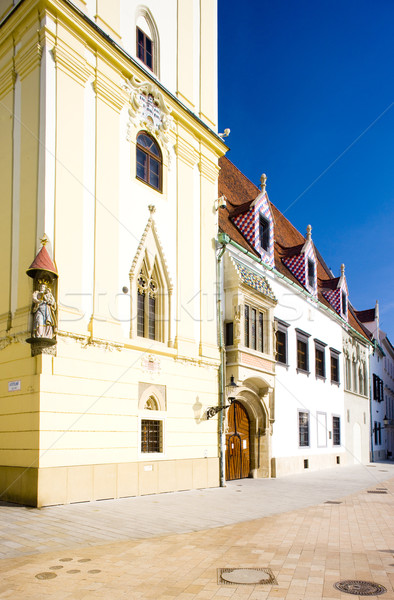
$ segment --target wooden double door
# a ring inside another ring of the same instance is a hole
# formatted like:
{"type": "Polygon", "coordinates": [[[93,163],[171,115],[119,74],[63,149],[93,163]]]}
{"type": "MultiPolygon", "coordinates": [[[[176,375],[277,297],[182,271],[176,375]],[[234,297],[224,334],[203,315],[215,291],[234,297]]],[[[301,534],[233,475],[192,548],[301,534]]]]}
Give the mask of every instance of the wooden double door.
{"type": "Polygon", "coordinates": [[[250,425],[249,418],[245,409],[239,401],[234,401],[228,410],[228,424],[226,436],[226,479],[231,480],[245,478],[249,476],[250,468],[250,425]]]}

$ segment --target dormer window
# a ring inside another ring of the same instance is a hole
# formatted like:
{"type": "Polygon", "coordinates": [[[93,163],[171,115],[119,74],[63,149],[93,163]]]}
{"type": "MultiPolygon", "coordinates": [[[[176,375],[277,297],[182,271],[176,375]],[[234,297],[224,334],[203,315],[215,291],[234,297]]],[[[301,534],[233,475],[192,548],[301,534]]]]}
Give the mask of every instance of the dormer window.
{"type": "Polygon", "coordinates": [[[315,282],[315,264],[313,260],[309,258],[308,261],[307,265],[308,273],[307,272],[308,280],[308,284],[310,288],[314,288],[315,282]]]}
{"type": "Polygon", "coordinates": [[[153,71],[153,42],[141,29],[137,27],[136,29],[137,47],[137,56],[149,69],[153,71]]]}
{"type": "Polygon", "coordinates": [[[267,252],[268,252],[269,248],[270,236],[270,225],[268,220],[264,216],[260,214],[259,227],[259,231],[260,245],[263,250],[267,252]]]}

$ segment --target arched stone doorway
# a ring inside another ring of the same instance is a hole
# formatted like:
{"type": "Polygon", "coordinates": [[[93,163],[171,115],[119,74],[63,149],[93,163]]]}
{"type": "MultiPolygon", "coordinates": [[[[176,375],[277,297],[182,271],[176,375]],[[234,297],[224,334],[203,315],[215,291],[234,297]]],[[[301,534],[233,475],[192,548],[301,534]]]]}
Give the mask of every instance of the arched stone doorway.
{"type": "Polygon", "coordinates": [[[227,412],[226,423],[226,480],[249,477],[260,478],[271,476],[271,423],[273,419],[272,415],[273,391],[264,380],[257,378],[251,378],[244,381],[238,388],[236,400],[227,412]]]}

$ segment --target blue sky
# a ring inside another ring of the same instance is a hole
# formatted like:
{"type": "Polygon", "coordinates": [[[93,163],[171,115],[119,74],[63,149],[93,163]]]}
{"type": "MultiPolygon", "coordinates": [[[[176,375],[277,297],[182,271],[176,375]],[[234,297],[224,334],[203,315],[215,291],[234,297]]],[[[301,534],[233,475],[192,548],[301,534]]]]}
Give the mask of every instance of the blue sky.
{"type": "Polygon", "coordinates": [[[390,0],[269,0],[251,1],[219,0],[219,129],[230,128],[228,158],[255,183],[259,184],[261,172],[268,174],[267,188],[270,199],[303,234],[311,222],[313,240],[335,275],[339,275],[341,262],[345,263],[351,301],[356,309],[372,308],[379,299],[381,327],[394,343],[394,2],[390,0]]]}

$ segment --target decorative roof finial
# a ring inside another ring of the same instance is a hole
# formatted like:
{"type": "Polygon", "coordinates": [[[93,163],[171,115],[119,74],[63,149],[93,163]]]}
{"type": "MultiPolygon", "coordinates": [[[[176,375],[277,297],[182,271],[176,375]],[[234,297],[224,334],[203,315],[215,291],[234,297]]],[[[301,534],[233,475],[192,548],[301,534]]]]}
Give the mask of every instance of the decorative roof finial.
{"type": "Polygon", "coordinates": [[[155,213],[156,209],[157,208],[153,205],[149,205],[148,207],[149,211],[151,214],[152,216],[155,213]]]}
{"type": "Polygon", "coordinates": [[[312,226],[309,224],[307,227],[307,233],[306,237],[307,241],[311,241],[312,237],[311,234],[312,230],[312,226]]]}
{"type": "Polygon", "coordinates": [[[264,172],[261,176],[260,180],[261,182],[261,189],[264,194],[266,187],[267,176],[264,172]]]}
{"type": "Polygon", "coordinates": [[[343,277],[345,274],[345,265],[343,262],[341,265],[341,276],[343,277]]]}
{"type": "Polygon", "coordinates": [[[49,241],[48,238],[44,232],[42,239],[41,237],[40,241],[42,246],[44,247],[48,242],[49,241]]]}

